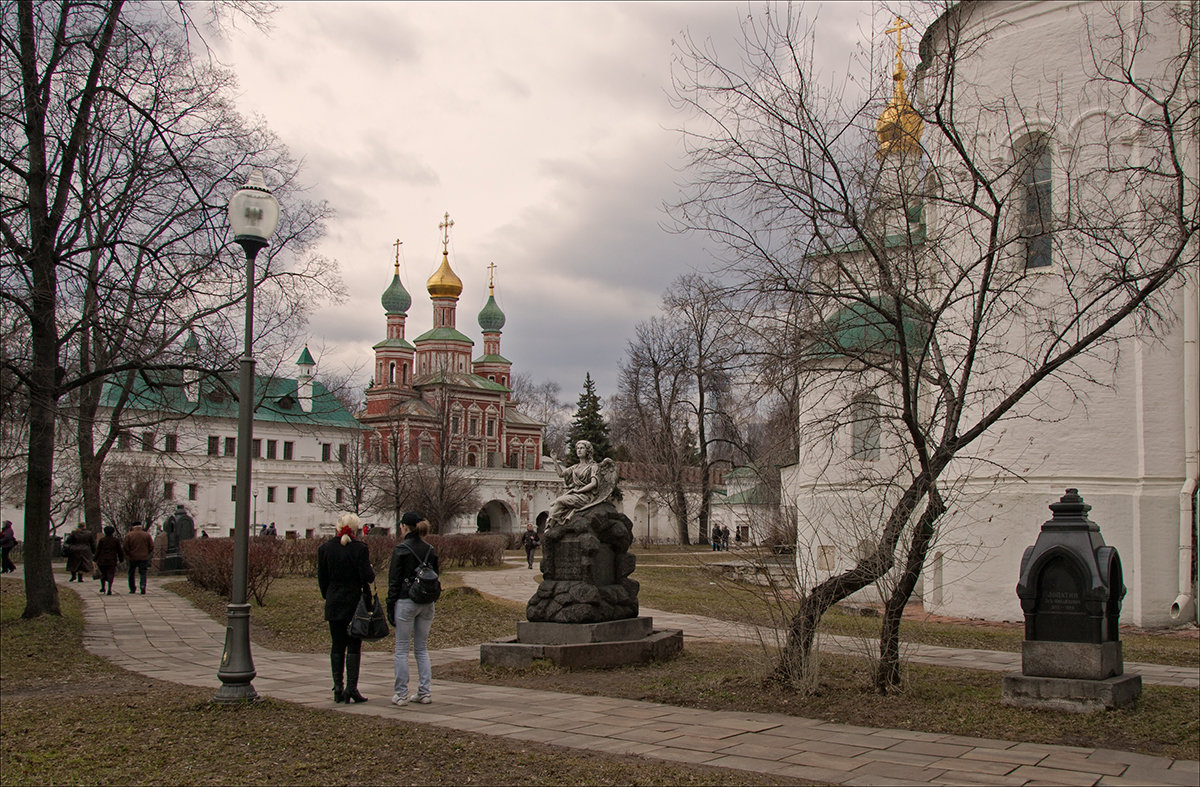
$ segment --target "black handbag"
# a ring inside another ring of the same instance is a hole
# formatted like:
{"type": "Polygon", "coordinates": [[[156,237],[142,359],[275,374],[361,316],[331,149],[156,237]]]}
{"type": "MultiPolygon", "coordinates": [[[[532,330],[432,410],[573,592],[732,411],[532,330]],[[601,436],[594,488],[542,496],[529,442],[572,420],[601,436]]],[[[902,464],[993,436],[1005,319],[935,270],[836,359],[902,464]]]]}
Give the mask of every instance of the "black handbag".
{"type": "Polygon", "coordinates": [[[373,608],[369,610],[366,597],[360,597],[353,617],[348,625],[347,635],[356,639],[372,641],[382,639],[389,635],[389,626],[386,615],[377,593],[372,591],[373,608]]]}

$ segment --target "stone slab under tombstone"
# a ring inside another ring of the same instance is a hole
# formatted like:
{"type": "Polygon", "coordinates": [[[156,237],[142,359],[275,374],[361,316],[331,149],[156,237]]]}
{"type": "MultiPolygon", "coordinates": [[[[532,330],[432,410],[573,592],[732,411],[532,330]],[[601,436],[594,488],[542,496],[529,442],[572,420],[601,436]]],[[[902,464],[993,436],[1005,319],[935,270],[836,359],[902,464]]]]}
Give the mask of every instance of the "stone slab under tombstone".
{"type": "Polygon", "coordinates": [[[479,653],[482,665],[521,668],[541,658],[567,668],[610,667],[670,658],[682,651],[682,630],[654,630],[652,618],[638,615],[638,583],[630,577],[636,565],[636,557],[627,551],[632,543],[632,523],[610,503],[603,502],[572,514],[566,521],[548,528],[542,539],[543,559],[541,565],[543,579],[527,606],[527,621],[517,623],[517,636],[483,644],[479,653]]]}
{"type": "Polygon", "coordinates": [[[1002,677],[1002,704],[1020,707],[1030,707],[1083,713],[1120,707],[1132,703],[1141,694],[1141,676],[1124,673],[1118,621],[1125,590],[1119,555],[1113,547],[1105,545],[1097,525],[1086,518],[1089,507],[1075,489],[1068,489],[1064,496],[1050,507],[1054,517],[1043,524],[1036,543],[1024,552],[1017,591],[1025,614],[1026,636],[1022,648],[1022,671],[1002,677]]]}

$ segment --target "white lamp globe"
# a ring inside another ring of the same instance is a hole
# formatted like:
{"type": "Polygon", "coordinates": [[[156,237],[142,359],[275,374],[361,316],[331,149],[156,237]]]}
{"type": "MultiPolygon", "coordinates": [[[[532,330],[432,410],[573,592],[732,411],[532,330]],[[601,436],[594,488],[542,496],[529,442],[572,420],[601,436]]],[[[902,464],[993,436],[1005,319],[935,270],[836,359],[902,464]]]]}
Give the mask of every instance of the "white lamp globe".
{"type": "Polygon", "coordinates": [[[246,184],[233,195],[228,205],[228,219],[236,240],[250,240],[266,244],[277,227],[280,213],[278,202],[266,187],[262,172],[253,169],[246,184]]]}

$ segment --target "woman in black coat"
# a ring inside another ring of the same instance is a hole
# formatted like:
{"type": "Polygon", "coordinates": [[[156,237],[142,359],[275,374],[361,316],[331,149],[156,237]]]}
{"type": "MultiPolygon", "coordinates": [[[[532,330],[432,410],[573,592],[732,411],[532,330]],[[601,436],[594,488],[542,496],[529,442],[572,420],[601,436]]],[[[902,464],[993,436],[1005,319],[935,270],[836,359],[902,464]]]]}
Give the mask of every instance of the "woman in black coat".
{"type": "Polygon", "coordinates": [[[337,534],[318,548],[318,584],[325,603],[325,618],[329,623],[332,644],[330,656],[334,684],[333,689],[335,702],[367,702],[357,689],[361,661],[361,639],[349,636],[347,629],[355,613],[359,599],[372,599],[371,585],[374,579],[374,571],[370,563],[368,546],[353,537],[359,529],[359,518],[353,514],[346,513],[339,516],[337,534]],[[343,684],[343,667],[346,679],[343,684]]]}

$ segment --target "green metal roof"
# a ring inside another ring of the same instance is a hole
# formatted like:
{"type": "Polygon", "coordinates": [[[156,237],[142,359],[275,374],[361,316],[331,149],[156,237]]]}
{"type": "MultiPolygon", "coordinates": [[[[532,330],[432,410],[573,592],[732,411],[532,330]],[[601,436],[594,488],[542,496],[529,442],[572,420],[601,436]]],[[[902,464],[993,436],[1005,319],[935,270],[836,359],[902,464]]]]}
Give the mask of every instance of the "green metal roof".
{"type": "Polygon", "coordinates": [[[432,329],[422,334],[413,341],[417,343],[438,341],[444,341],[463,342],[473,345],[473,341],[469,338],[455,329],[446,327],[432,329]]]}
{"type": "MultiPolygon", "coordinates": [[[[132,410],[154,411],[197,417],[238,419],[237,378],[226,379],[227,388],[216,380],[208,379],[202,383],[198,401],[188,401],[181,373],[176,370],[137,375],[125,407],[132,410]]],[[[363,428],[348,410],[318,381],[312,381],[312,408],[307,411],[300,407],[298,396],[299,385],[296,379],[258,376],[255,381],[255,421],[332,426],[359,429],[363,428]]],[[[115,407],[122,392],[120,386],[107,381],[103,387],[99,404],[103,407],[115,407]]]]}
{"type": "Polygon", "coordinates": [[[299,358],[296,362],[297,365],[315,365],[315,361],[312,357],[306,344],[299,358]]]}
{"type": "Polygon", "coordinates": [[[511,361],[498,354],[486,354],[474,359],[473,363],[481,364],[484,363],[495,363],[511,365],[511,361]]]}
{"type": "MultiPolygon", "coordinates": [[[[824,321],[824,335],[812,343],[806,352],[808,356],[824,357],[842,355],[857,355],[865,353],[898,353],[900,337],[893,322],[890,305],[885,306],[883,298],[876,296],[865,302],[855,302],[841,308],[824,321]]],[[[911,309],[903,307],[900,324],[905,345],[910,353],[920,351],[928,341],[929,328],[913,314],[911,309]]]]}
{"type": "Polygon", "coordinates": [[[396,338],[389,338],[381,341],[373,345],[373,349],[389,348],[414,349],[413,345],[404,339],[396,338]]]}
{"type": "Polygon", "coordinates": [[[427,386],[444,384],[465,389],[483,390],[497,392],[509,392],[509,388],[474,374],[459,372],[437,372],[413,378],[413,388],[419,388],[427,386]]]}

